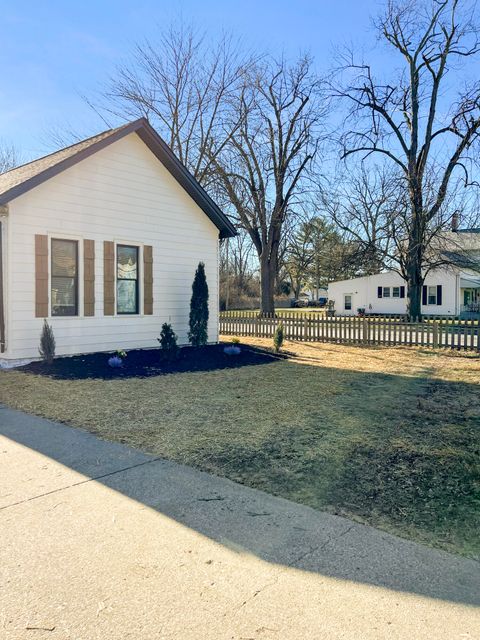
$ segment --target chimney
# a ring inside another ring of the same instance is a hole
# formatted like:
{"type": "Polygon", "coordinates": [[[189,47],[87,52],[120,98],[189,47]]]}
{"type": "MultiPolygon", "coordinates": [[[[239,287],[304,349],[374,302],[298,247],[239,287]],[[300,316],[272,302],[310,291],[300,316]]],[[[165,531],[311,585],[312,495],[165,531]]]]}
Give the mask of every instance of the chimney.
{"type": "Polygon", "coordinates": [[[459,223],[459,213],[456,211],[455,211],[452,216],[451,223],[451,228],[452,232],[456,232],[458,231],[459,223]]]}

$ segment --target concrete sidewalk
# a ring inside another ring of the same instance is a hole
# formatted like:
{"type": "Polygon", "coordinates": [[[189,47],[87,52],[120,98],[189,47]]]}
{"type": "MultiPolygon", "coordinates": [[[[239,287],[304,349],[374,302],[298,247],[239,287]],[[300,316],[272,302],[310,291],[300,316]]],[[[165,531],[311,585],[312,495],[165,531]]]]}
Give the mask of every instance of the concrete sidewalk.
{"type": "Polygon", "coordinates": [[[0,637],[7,639],[117,640],[126,638],[195,640],[346,639],[471,640],[480,638],[480,576],[480,564],[417,545],[335,516],[331,516],[179,465],[154,458],[122,446],[97,439],[91,434],[0,407],[0,637]]]}

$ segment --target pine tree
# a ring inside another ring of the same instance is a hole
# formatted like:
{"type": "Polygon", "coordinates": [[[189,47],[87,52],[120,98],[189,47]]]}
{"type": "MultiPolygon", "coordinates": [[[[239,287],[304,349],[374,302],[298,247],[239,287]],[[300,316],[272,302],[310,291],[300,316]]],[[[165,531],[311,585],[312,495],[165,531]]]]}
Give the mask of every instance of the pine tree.
{"type": "Polygon", "coordinates": [[[200,262],[196,271],[192,287],[192,295],[190,305],[190,313],[189,322],[190,330],[188,335],[190,343],[194,346],[201,346],[206,344],[208,339],[208,319],[209,315],[208,302],[209,295],[205,272],[205,266],[203,262],[200,262]]]}
{"type": "Polygon", "coordinates": [[[162,352],[165,359],[169,362],[173,362],[178,356],[179,348],[177,342],[177,336],[173,330],[172,325],[168,323],[164,323],[162,326],[160,337],[157,341],[160,343],[162,352]]]}
{"type": "Polygon", "coordinates": [[[40,339],[40,343],[39,354],[48,364],[52,364],[55,354],[56,345],[53,330],[53,328],[48,324],[45,318],[40,339]]]}

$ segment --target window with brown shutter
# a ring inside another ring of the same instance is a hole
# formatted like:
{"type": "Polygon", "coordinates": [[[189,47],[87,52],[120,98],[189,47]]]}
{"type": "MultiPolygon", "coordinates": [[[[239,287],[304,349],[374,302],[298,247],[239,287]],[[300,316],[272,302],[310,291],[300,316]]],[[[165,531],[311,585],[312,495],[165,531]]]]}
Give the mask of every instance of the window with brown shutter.
{"type": "Polygon", "coordinates": [[[78,242],[74,240],[52,239],[51,242],[51,316],[78,316],[78,242]]]}
{"type": "Polygon", "coordinates": [[[153,315],[153,250],[152,246],[144,246],[143,252],[144,272],[144,315],[153,315]]]}
{"type": "Polygon", "coordinates": [[[83,256],[84,268],[84,316],[95,316],[95,242],[92,240],[84,240],[84,252],[83,256]]]}
{"type": "Polygon", "coordinates": [[[139,254],[139,250],[138,246],[120,245],[117,245],[116,265],[117,285],[116,291],[117,295],[117,314],[122,315],[138,315],[139,311],[139,266],[138,262],[139,254]]]}
{"type": "Polygon", "coordinates": [[[44,318],[48,317],[48,235],[35,235],[35,316],[44,318]]]}
{"type": "Polygon", "coordinates": [[[115,300],[115,247],[113,241],[104,241],[104,258],[103,256],[104,264],[104,315],[114,316],[115,300]]]}

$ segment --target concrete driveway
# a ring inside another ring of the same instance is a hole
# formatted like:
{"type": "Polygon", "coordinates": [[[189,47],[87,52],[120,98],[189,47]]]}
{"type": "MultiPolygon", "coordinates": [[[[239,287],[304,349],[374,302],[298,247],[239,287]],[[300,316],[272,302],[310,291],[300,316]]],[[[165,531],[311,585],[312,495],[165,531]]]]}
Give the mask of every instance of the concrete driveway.
{"type": "Polygon", "coordinates": [[[480,567],[476,562],[452,556],[242,486],[111,443],[104,442],[87,433],[0,407],[0,637],[6,639],[93,640],[140,639],[251,640],[340,639],[471,640],[480,638],[480,567]]]}

